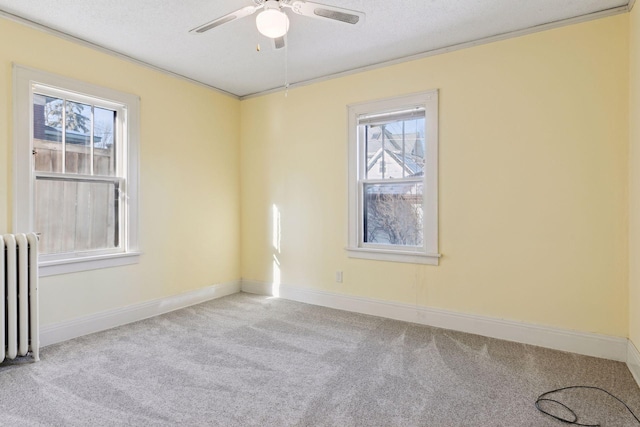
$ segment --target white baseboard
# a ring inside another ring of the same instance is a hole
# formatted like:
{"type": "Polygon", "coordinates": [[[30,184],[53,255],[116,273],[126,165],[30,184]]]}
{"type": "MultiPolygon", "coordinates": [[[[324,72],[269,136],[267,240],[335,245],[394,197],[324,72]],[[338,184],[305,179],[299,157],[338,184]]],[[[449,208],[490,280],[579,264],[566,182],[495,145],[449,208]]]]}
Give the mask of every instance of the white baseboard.
{"type": "Polygon", "coordinates": [[[73,319],[49,325],[41,326],[40,331],[40,346],[42,347],[85,335],[97,332],[152,317],[182,308],[225,296],[240,292],[240,283],[236,281],[206,287],[170,297],[157,299],[73,319]]]}
{"type": "MultiPolygon", "coordinates": [[[[285,285],[279,285],[279,296],[286,299],[338,309],[421,324],[480,335],[585,355],[625,362],[628,357],[628,339],[624,338],[562,329],[476,315],[471,315],[445,310],[340,294],[285,285]]],[[[273,295],[271,284],[243,280],[241,287],[244,292],[267,295],[273,295]]]]}
{"type": "Polygon", "coordinates": [[[626,362],[628,367],[639,386],[640,386],[640,353],[634,344],[630,339],[628,342],[628,347],[627,358],[626,362]]]}

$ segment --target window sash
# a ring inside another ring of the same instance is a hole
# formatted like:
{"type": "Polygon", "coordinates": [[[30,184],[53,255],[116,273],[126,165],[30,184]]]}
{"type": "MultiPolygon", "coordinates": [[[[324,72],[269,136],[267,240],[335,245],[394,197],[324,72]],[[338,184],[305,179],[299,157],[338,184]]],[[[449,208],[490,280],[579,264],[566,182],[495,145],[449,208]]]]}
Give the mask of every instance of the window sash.
{"type": "Polygon", "coordinates": [[[363,179],[358,181],[358,237],[359,247],[375,249],[388,249],[408,252],[425,251],[427,242],[426,215],[423,214],[421,224],[423,237],[422,240],[422,245],[412,245],[390,244],[373,243],[365,241],[365,195],[365,185],[370,184],[392,185],[395,184],[423,184],[422,203],[423,212],[426,211],[426,185],[424,177],[420,179],[412,178],[404,178],[391,180],[385,179],[363,179]]]}
{"type": "MultiPolygon", "coordinates": [[[[123,155],[126,151],[127,140],[124,136],[122,123],[126,118],[126,109],[123,105],[70,91],[64,90],[41,84],[32,84],[31,91],[31,105],[34,105],[33,98],[36,94],[63,100],[61,123],[62,137],[61,143],[62,161],[62,172],[44,172],[36,171],[33,164],[34,185],[37,180],[46,180],[93,183],[113,183],[118,193],[114,200],[117,205],[115,222],[116,230],[115,238],[117,243],[114,248],[110,247],[80,251],[53,253],[42,253],[41,258],[43,262],[87,256],[123,253],[126,249],[126,216],[125,212],[126,206],[121,200],[126,188],[126,178],[123,155]],[[67,141],[66,134],[67,123],[66,116],[67,106],[69,102],[84,104],[91,108],[90,139],[90,146],[89,174],[67,173],[66,168],[67,141]],[[115,111],[114,134],[115,151],[114,156],[115,176],[103,175],[96,175],[94,169],[94,112],[96,107],[115,111]]],[[[35,207],[38,194],[34,188],[33,201],[35,207]]],[[[31,145],[33,146],[34,136],[32,127],[31,132],[31,145]]],[[[33,119],[30,124],[33,128],[33,119]]]]}
{"type": "MultiPolygon", "coordinates": [[[[400,251],[413,252],[426,250],[426,222],[424,214],[420,225],[423,236],[421,245],[386,244],[366,242],[365,237],[366,232],[365,227],[365,185],[370,184],[380,184],[384,185],[397,184],[423,184],[422,211],[426,210],[426,204],[425,191],[427,187],[426,182],[426,173],[419,177],[385,178],[366,178],[368,160],[367,156],[365,127],[398,122],[400,121],[425,118],[425,107],[418,105],[409,105],[399,109],[378,113],[362,114],[357,117],[357,141],[358,175],[357,181],[358,195],[358,246],[362,248],[399,250],[400,251]]],[[[425,125],[424,134],[426,134],[426,120],[425,125]]]]}
{"type": "MultiPolygon", "coordinates": [[[[128,150],[128,142],[125,131],[125,125],[127,118],[127,106],[100,98],[82,94],[69,90],[64,90],[42,84],[34,83],[31,85],[30,100],[31,109],[33,106],[33,95],[38,94],[58,98],[65,102],[72,102],[90,105],[92,109],[91,138],[90,144],[91,158],[90,167],[91,175],[95,175],[94,170],[94,140],[93,112],[96,107],[105,109],[115,111],[116,115],[113,132],[114,132],[114,144],[116,144],[115,155],[115,168],[114,175],[96,175],[108,177],[114,176],[126,178],[126,165],[127,159],[125,154],[128,150]]],[[[64,172],[66,165],[66,138],[63,137],[62,144],[62,166],[64,172]]],[[[65,116],[66,108],[63,108],[62,128],[63,136],[66,132],[66,120],[65,116]]],[[[31,145],[33,145],[33,127],[30,131],[31,145]]],[[[79,175],[74,173],[73,176],[79,175]]]]}
{"type": "MultiPolygon", "coordinates": [[[[67,251],[45,253],[41,253],[40,257],[43,262],[59,260],[82,256],[91,256],[111,254],[118,254],[126,252],[125,242],[126,237],[124,233],[126,225],[123,198],[125,191],[126,180],[119,178],[108,178],[85,175],[81,176],[50,173],[39,173],[35,175],[35,181],[47,181],[76,183],[99,184],[112,184],[114,188],[113,203],[111,207],[107,206],[108,209],[113,209],[113,223],[114,231],[112,236],[114,240],[113,247],[67,251]]],[[[105,223],[105,229],[107,241],[109,240],[109,230],[108,223],[105,223]]],[[[37,219],[37,211],[35,207],[38,203],[34,200],[34,219],[37,219]]],[[[90,227],[95,226],[91,221],[85,224],[90,227]]],[[[37,190],[34,190],[34,199],[38,197],[37,190]]],[[[81,218],[77,217],[75,219],[76,223],[81,218]]],[[[85,234],[89,234],[89,232],[85,230],[85,234]]],[[[108,211],[104,213],[108,216],[108,211]]]]}
{"type": "MultiPolygon", "coordinates": [[[[368,161],[367,144],[365,126],[358,124],[357,127],[357,155],[358,159],[357,164],[357,176],[359,181],[367,178],[367,167],[368,161]]],[[[408,117],[397,120],[396,119],[388,121],[387,123],[394,123],[401,120],[425,119],[425,126],[423,129],[423,135],[427,135],[426,122],[426,118],[422,110],[422,116],[408,117]]],[[[403,178],[384,178],[386,181],[406,178],[403,170],[403,178]]],[[[428,163],[426,160],[426,152],[424,157],[425,163],[424,168],[428,167],[428,163]]],[[[423,176],[427,177],[426,170],[423,176]]],[[[403,142],[403,151],[404,149],[404,140],[403,142]]]]}

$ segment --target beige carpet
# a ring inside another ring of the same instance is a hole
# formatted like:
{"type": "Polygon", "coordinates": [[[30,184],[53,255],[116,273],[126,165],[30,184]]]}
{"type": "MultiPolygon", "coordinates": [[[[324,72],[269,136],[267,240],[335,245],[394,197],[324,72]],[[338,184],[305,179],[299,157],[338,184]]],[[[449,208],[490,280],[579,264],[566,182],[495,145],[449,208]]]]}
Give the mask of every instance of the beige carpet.
{"type": "MultiPolygon", "coordinates": [[[[566,426],[537,411],[534,405],[537,396],[546,391],[571,385],[601,386],[625,401],[640,415],[640,392],[625,364],[428,327],[249,294],[237,294],[165,315],[44,348],[38,364],[25,359],[0,365],[0,425],[51,426],[163,426],[167,425],[218,426],[566,426]]],[[[593,390],[577,390],[555,396],[576,411],[581,422],[614,426],[638,425],[624,407],[608,396],[593,390]]]]}

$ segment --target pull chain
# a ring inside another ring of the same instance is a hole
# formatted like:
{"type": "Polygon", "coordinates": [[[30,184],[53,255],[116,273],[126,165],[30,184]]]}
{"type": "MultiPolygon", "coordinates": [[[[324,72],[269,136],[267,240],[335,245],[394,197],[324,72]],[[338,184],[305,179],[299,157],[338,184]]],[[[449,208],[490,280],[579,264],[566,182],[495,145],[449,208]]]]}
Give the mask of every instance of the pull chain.
{"type": "Polygon", "coordinates": [[[288,77],[288,41],[289,40],[285,39],[285,48],[284,46],[285,52],[285,80],[284,84],[285,90],[285,98],[288,97],[289,82],[288,77]]]}

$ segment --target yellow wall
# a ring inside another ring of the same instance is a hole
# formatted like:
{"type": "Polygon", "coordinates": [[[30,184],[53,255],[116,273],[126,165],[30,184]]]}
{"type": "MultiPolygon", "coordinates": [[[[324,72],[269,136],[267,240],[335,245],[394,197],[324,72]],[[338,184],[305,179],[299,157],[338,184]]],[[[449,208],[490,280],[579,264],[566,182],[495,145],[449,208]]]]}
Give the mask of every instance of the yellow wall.
{"type": "Polygon", "coordinates": [[[638,346],[640,339],[640,291],[640,271],[628,263],[628,239],[632,258],[640,241],[640,223],[630,222],[630,240],[627,225],[628,180],[631,176],[631,218],[640,204],[640,123],[627,117],[640,109],[639,81],[628,76],[638,74],[640,30],[636,9],[631,16],[622,15],[369,71],[288,91],[241,101],[4,19],[0,20],[0,101],[0,208],[0,232],[12,231],[12,62],[136,94],[141,97],[141,241],[144,255],[138,265],[43,278],[41,284],[42,325],[235,280],[273,281],[273,257],[278,257],[283,284],[625,337],[629,334],[638,346]],[[440,267],[349,259],[345,252],[347,229],[347,104],[440,88],[440,267]],[[272,209],[275,205],[281,214],[281,246],[278,252],[272,246],[272,209]],[[344,270],[344,284],[333,282],[336,270],[344,270]],[[191,241],[193,246],[170,243],[179,239],[191,241]]]}
{"type": "Polygon", "coordinates": [[[630,141],[629,156],[629,246],[629,337],[636,347],[640,349],[640,264],[638,260],[640,256],[640,76],[640,8],[636,5],[630,15],[630,41],[629,45],[630,67],[629,82],[630,86],[629,127],[630,131],[629,136],[630,141]]]}
{"type": "Polygon", "coordinates": [[[12,215],[12,62],[55,73],[141,96],[140,195],[141,262],[136,265],[42,278],[40,287],[41,317],[43,325],[162,297],[173,295],[215,284],[238,280],[240,276],[239,253],[239,101],[219,93],[47,34],[4,19],[0,20],[0,170],[0,233],[11,231],[12,215]]]}
{"type": "Polygon", "coordinates": [[[279,259],[282,284],[566,328],[625,337],[628,333],[627,183],[628,179],[628,77],[629,69],[628,18],[625,14],[436,56],[301,87],[288,91],[245,100],[241,102],[242,278],[269,283],[273,280],[273,256],[279,259]],[[443,255],[440,267],[349,259],[344,250],[347,237],[347,104],[436,88],[440,90],[440,250],[443,255]],[[277,253],[272,244],[271,213],[274,204],[281,214],[281,250],[277,253]],[[344,270],[344,284],[333,282],[336,270],[344,270]]]}

